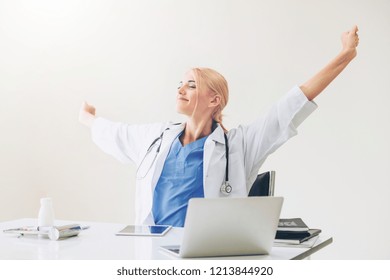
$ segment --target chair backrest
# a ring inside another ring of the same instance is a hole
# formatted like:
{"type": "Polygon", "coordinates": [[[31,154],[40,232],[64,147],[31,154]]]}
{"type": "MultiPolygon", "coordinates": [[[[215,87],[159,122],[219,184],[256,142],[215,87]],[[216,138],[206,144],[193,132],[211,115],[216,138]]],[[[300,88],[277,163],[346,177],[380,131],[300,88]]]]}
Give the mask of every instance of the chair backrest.
{"type": "Polygon", "coordinates": [[[272,196],[274,195],[275,175],[275,171],[268,171],[258,175],[249,192],[248,196],[272,196]]]}

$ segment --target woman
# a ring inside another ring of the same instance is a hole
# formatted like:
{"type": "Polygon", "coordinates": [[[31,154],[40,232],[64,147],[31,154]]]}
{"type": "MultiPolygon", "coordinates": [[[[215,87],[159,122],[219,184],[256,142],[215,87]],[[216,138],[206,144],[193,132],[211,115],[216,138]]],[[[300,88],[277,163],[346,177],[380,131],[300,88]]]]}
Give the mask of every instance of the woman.
{"type": "Polygon", "coordinates": [[[134,162],[137,167],[136,210],[136,224],[167,224],[183,227],[189,198],[195,197],[246,197],[256,177],[259,169],[267,157],[291,137],[297,134],[296,128],[317,106],[312,100],[326,88],[341,72],[357,54],[356,49],[359,42],[356,25],[350,31],[342,34],[342,50],[327,66],[301,86],[292,89],[265,115],[248,126],[243,126],[227,131],[222,124],[222,112],[228,101],[228,88],[226,80],[216,71],[206,68],[195,68],[186,73],[178,89],[177,100],[177,111],[189,117],[184,124],[165,123],[142,125],[130,125],[112,122],[102,118],[95,118],[95,108],[85,103],[81,108],[79,118],[81,123],[91,127],[93,141],[104,151],[125,163],[134,162]],[[230,174],[228,183],[226,181],[226,173],[230,174]]]}

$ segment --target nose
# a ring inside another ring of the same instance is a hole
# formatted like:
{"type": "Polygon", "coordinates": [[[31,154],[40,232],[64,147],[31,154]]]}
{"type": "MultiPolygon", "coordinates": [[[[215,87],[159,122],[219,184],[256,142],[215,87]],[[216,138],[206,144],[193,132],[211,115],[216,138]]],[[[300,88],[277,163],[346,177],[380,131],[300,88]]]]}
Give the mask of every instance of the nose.
{"type": "Polygon", "coordinates": [[[185,94],[185,85],[184,84],[178,87],[178,93],[181,95],[185,94]]]}

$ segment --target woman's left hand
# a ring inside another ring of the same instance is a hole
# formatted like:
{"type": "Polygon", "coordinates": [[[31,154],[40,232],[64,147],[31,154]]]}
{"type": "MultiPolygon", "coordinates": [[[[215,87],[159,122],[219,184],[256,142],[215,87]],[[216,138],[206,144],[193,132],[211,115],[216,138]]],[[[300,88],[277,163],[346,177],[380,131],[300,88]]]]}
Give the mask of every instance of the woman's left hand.
{"type": "Polygon", "coordinates": [[[342,33],[342,37],[341,38],[343,51],[350,52],[354,55],[352,56],[356,56],[357,53],[356,48],[358,46],[359,42],[359,37],[357,33],[358,32],[358,28],[355,24],[349,31],[342,33]]]}

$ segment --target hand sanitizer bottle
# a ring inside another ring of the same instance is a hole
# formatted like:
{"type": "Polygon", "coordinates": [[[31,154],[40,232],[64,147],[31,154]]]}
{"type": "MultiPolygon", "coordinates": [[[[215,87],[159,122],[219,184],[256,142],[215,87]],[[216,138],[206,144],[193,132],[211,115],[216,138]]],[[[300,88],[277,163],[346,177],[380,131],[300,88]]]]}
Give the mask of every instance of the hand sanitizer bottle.
{"type": "Polygon", "coordinates": [[[40,202],[41,204],[38,217],[38,229],[41,230],[46,227],[53,227],[54,225],[54,213],[51,198],[41,198],[40,202]]]}

